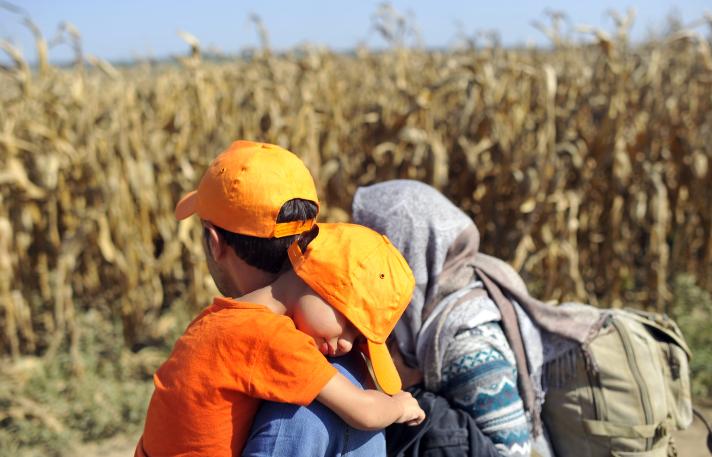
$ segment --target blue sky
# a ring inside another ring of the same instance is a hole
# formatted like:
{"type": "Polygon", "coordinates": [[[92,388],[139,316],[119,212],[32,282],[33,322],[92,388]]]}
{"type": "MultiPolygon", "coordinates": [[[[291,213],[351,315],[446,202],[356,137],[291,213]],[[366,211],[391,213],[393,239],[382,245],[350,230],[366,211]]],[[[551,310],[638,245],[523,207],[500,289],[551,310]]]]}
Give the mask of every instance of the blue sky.
{"type": "MultiPolygon", "coordinates": [[[[339,49],[349,49],[360,43],[373,47],[383,46],[384,42],[372,29],[372,16],[382,2],[369,0],[353,1],[302,0],[298,1],[252,0],[152,1],[122,0],[0,0],[0,4],[10,2],[25,10],[49,40],[54,36],[61,21],[70,21],[81,32],[85,52],[111,60],[152,57],[157,58],[184,53],[187,47],[176,34],[179,29],[197,36],[205,48],[211,47],[226,53],[234,53],[259,44],[256,29],[249,20],[250,14],[257,14],[268,29],[272,48],[282,50],[307,42],[339,49]]],[[[469,36],[483,30],[497,30],[505,44],[547,43],[546,38],[531,25],[532,21],[545,19],[543,12],[548,9],[566,12],[572,25],[588,24],[612,31],[613,23],[605,13],[610,9],[624,11],[629,7],[636,9],[636,21],[633,30],[633,37],[640,40],[651,30],[662,30],[667,15],[674,10],[685,24],[702,18],[705,11],[712,13],[712,2],[699,0],[671,1],[656,0],[538,1],[533,0],[465,1],[391,1],[395,10],[407,16],[418,29],[422,43],[432,47],[452,46],[456,41],[458,27],[469,36]]],[[[0,8],[0,39],[8,39],[34,61],[34,44],[30,32],[22,26],[20,16],[0,8]]],[[[66,44],[53,47],[49,53],[53,61],[69,60],[73,53],[66,44]]],[[[708,34],[710,30],[700,26],[699,31],[708,34]]]]}

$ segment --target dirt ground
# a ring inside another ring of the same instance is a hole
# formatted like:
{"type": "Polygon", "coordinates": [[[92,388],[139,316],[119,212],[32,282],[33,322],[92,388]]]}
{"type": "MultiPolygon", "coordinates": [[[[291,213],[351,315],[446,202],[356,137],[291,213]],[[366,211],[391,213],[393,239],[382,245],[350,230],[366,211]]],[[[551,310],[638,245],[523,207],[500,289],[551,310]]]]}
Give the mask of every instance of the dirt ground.
{"type": "MultiPolygon", "coordinates": [[[[692,425],[686,430],[675,433],[674,437],[680,457],[708,457],[712,455],[707,449],[706,445],[707,435],[707,430],[699,419],[696,416],[692,425]]],[[[696,408],[704,415],[708,422],[712,425],[712,406],[696,406],[696,408]]]]}
{"type": "Polygon", "coordinates": [[[136,435],[120,435],[104,441],[93,443],[88,443],[77,447],[70,455],[81,455],[87,457],[132,457],[140,435],[140,433],[136,435]]]}
{"type": "MultiPolygon", "coordinates": [[[[97,443],[86,444],[79,447],[71,455],[80,455],[88,457],[132,457],[135,445],[139,437],[138,435],[134,436],[123,435],[112,439],[97,443]]],[[[706,447],[707,431],[699,419],[695,418],[691,427],[684,431],[675,433],[674,438],[678,448],[679,453],[679,457],[708,457],[712,456],[706,447]]],[[[697,408],[702,412],[709,422],[712,422],[712,406],[703,407],[699,406],[697,408]]]]}

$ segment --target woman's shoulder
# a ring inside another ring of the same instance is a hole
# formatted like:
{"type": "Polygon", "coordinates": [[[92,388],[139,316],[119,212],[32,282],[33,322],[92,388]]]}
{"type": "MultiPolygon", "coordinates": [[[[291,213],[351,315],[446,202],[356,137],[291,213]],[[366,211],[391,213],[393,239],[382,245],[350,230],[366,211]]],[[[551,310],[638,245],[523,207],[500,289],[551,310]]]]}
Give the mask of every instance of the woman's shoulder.
{"type": "Polygon", "coordinates": [[[499,321],[490,321],[470,328],[464,329],[457,333],[446,348],[443,366],[444,370],[448,365],[461,365],[466,358],[468,365],[479,365],[499,361],[505,365],[515,365],[514,356],[499,321]]]}
{"type": "Polygon", "coordinates": [[[453,340],[453,345],[461,345],[496,342],[498,343],[503,342],[506,344],[507,340],[502,327],[500,321],[488,321],[475,326],[462,329],[456,334],[453,340]]]}

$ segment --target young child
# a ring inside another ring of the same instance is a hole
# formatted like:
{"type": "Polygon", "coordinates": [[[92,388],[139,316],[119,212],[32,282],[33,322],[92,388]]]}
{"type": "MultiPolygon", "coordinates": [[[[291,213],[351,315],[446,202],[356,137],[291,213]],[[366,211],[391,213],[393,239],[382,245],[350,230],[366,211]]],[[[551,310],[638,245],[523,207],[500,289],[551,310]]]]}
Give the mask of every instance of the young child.
{"type": "Polygon", "coordinates": [[[242,450],[254,415],[261,399],[305,405],[316,399],[334,411],[351,426],[362,429],[380,429],[394,422],[416,424],[424,420],[424,413],[410,394],[400,391],[401,384],[385,343],[387,338],[410,300],[414,284],[412,273],[402,256],[385,237],[367,228],[351,224],[320,224],[299,238],[288,250],[292,269],[281,274],[274,283],[236,299],[218,298],[192,322],[176,344],[170,357],[159,369],[154,377],[155,389],[147,414],[144,432],[135,454],[156,457],[167,455],[238,455],[242,450]],[[319,350],[332,355],[342,355],[357,345],[363,353],[375,382],[383,392],[359,389],[330,365],[319,350]]]}

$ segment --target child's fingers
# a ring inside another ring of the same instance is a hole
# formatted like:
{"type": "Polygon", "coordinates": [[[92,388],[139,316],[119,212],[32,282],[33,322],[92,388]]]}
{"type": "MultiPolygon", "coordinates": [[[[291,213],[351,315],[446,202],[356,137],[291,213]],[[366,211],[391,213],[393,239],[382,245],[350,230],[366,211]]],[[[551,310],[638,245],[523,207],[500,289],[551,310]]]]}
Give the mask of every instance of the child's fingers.
{"type": "Polygon", "coordinates": [[[327,345],[328,355],[331,356],[335,356],[337,352],[338,337],[334,337],[326,341],[327,345]]]}
{"type": "Polygon", "coordinates": [[[418,425],[424,421],[425,417],[425,413],[422,409],[418,408],[419,409],[415,412],[415,416],[407,421],[406,422],[407,425],[411,426],[418,425]]]}
{"type": "Polygon", "coordinates": [[[329,348],[328,344],[325,339],[320,345],[319,348],[320,352],[324,355],[329,355],[329,348]]]}

